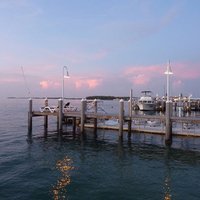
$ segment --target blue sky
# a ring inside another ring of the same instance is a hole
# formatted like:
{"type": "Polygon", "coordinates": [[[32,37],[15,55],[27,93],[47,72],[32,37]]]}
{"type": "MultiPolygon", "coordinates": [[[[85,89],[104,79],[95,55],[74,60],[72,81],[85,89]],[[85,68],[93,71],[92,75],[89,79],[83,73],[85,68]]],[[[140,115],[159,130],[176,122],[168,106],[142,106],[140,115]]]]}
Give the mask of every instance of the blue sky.
{"type": "Polygon", "coordinates": [[[178,95],[182,93],[185,97],[192,93],[194,97],[200,97],[200,92],[198,88],[200,81],[200,1],[190,0],[95,0],[61,0],[57,1],[49,0],[0,0],[0,81],[1,97],[16,96],[28,96],[29,89],[31,96],[45,97],[52,96],[62,96],[63,66],[67,66],[71,78],[64,81],[65,97],[84,97],[92,95],[103,95],[128,96],[132,88],[134,96],[140,96],[140,91],[148,89],[162,97],[166,90],[166,71],[168,59],[170,61],[172,70],[174,74],[170,76],[170,95],[178,95]],[[23,67],[26,83],[24,79],[21,66],[23,67]]]}

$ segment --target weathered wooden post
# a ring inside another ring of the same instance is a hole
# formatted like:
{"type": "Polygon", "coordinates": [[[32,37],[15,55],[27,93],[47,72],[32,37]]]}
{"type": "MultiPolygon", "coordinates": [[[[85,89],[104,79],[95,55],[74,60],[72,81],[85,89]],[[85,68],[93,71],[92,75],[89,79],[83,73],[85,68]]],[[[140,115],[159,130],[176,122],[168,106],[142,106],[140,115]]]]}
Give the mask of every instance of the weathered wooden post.
{"type": "Polygon", "coordinates": [[[175,112],[177,109],[177,102],[175,102],[175,112]]]}
{"type": "Polygon", "coordinates": [[[123,126],[124,112],[124,101],[122,98],[120,101],[119,116],[119,137],[122,138],[123,138],[123,126]]]}
{"type": "MultiPolygon", "coordinates": [[[[47,129],[48,127],[48,115],[44,116],[44,128],[47,129]]],[[[48,106],[48,99],[46,97],[45,102],[45,107],[48,106]]]]}
{"type": "Polygon", "coordinates": [[[128,139],[131,135],[131,118],[130,109],[131,103],[129,99],[128,104],[128,112],[130,119],[128,121],[128,139]]]}
{"type": "Polygon", "coordinates": [[[191,103],[190,98],[188,103],[189,111],[190,113],[191,111],[191,103]]]}
{"type": "Polygon", "coordinates": [[[183,109],[185,112],[186,109],[186,105],[185,107],[186,102],[184,100],[183,105],[183,109]]]}
{"type": "Polygon", "coordinates": [[[58,123],[58,127],[59,131],[62,131],[62,125],[63,111],[63,99],[59,99],[58,101],[59,109],[59,115],[58,119],[59,117],[58,123]]]}
{"type": "Polygon", "coordinates": [[[73,117],[73,133],[75,133],[76,129],[76,117],[73,117]]]}
{"type": "MultiPolygon", "coordinates": [[[[94,109],[94,113],[97,113],[97,100],[96,99],[93,101],[94,105],[93,103],[94,109]]],[[[97,127],[97,118],[94,118],[94,132],[96,135],[97,127]]]]}
{"type": "Polygon", "coordinates": [[[132,137],[131,136],[131,129],[132,115],[132,95],[133,91],[131,88],[130,93],[130,98],[128,102],[128,112],[130,119],[128,122],[128,138],[132,137]]]}
{"type": "Polygon", "coordinates": [[[84,131],[85,116],[86,104],[86,99],[82,99],[81,102],[81,133],[85,132],[84,131]]]}
{"type": "Polygon", "coordinates": [[[172,108],[172,102],[166,102],[166,124],[165,137],[165,141],[167,142],[171,142],[172,140],[172,124],[171,119],[172,111],[171,106],[172,108]]]}
{"type": "Polygon", "coordinates": [[[29,101],[29,105],[28,118],[28,130],[31,131],[32,131],[32,100],[30,97],[29,101]]]}

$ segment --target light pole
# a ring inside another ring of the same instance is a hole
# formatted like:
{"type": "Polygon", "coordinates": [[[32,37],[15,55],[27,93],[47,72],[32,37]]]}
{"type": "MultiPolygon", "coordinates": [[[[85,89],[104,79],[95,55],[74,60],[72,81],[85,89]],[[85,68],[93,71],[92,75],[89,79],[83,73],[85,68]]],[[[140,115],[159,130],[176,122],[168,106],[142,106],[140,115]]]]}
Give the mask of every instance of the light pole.
{"type": "Polygon", "coordinates": [[[63,77],[62,91],[62,98],[64,102],[64,79],[66,78],[70,78],[69,74],[68,69],[65,65],[63,68],[63,77]],[[66,71],[66,73],[64,73],[65,69],[66,71]]]}
{"type": "Polygon", "coordinates": [[[167,73],[167,104],[169,101],[169,92],[170,94],[169,89],[169,75],[174,73],[171,71],[170,60],[168,62],[167,69],[165,73],[166,75],[167,73]]]}
{"type": "Polygon", "coordinates": [[[169,59],[167,67],[167,71],[164,73],[167,74],[167,94],[166,109],[166,119],[165,123],[166,121],[165,137],[165,142],[166,142],[169,143],[167,142],[171,143],[172,139],[172,128],[171,115],[172,102],[169,101],[169,75],[172,74],[173,74],[171,70],[170,64],[170,60],[169,59]]]}

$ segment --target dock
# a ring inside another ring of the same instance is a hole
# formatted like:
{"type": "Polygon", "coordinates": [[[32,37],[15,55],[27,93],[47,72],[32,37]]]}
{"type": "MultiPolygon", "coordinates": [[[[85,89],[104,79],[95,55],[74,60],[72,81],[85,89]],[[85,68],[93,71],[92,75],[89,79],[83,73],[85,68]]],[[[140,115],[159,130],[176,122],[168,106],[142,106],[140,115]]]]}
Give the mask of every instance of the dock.
{"type": "MultiPolygon", "coordinates": [[[[58,131],[62,132],[63,121],[72,123],[74,133],[78,125],[82,134],[85,130],[85,128],[90,128],[94,129],[94,133],[98,129],[108,129],[117,130],[120,138],[123,138],[123,132],[126,131],[128,132],[128,137],[131,137],[131,133],[136,132],[150,133],[166,135],[170,133],[169,139],[173,135],[192,136],[196,137],[200,137],[200,117],[196,116],[197,117],[177,117],[169,115],[164,116],[150,115],[132,115],[131,111],[125,115],[124,112],[124,101],[122,100],[119,101],[120,106],[119,109],[119,114],[97,113],[95,107],[98,105],[94,104],[94,112],[86,112],[86,100],[81,100],[81,111],[73,111],[65,112],[61,109],[57,112],[43,111],[45,112],[37,111],[32,111],[32,99],[29,99],[28,124],[28,128],[29,132],[32,131],[32,117],[44,117],[44,126],[47,130],[48,126],[48,116],[53,116],[57,117],[58,125],[58,131]],[[102,122],[100,123],[96,123],[100,119],[104,121],[107,120],[118,120],[118,124],[114,126],[109,126],[102,122]],[[158,127],[151,127],[146,123],[149,121],[156,121],[161,125],[158,127]],[[193,129],[188,128],[184,129],[184,124],[189,124],[193,126],[193,129]],[[140,122],[144,123],[134,124],[135,121],[140,122]],[[175,124],[179,124],[179,128],[176,127],[175,124]],[[89,119],[92,119],[92,122],[88,122],[89,119]]],[[[62,99],[59,99],[58,102],[59,107],[62,108],[62,103],[63,103],[62,99]]],[[[45,104],[48,105],[48,99],[45,104]]],[[[131,108],[131,105],[128,106],[131,108]]]]}

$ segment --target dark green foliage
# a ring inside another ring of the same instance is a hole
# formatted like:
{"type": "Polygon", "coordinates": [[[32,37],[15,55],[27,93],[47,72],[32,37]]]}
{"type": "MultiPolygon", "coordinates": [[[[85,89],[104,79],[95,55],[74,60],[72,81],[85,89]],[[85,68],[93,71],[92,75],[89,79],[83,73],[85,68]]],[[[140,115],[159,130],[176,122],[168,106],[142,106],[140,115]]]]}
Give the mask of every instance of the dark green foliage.
{"type": "Polygon", "coordinates": [[[109,100],[120,99],[118,100],[122,99],[125,100],[129,100],[130,97],[122,97],[116,96],[118,97],[114,96],[89,96],[85,98],[88,99],[96,99],[105,100],[109,100]]]}

